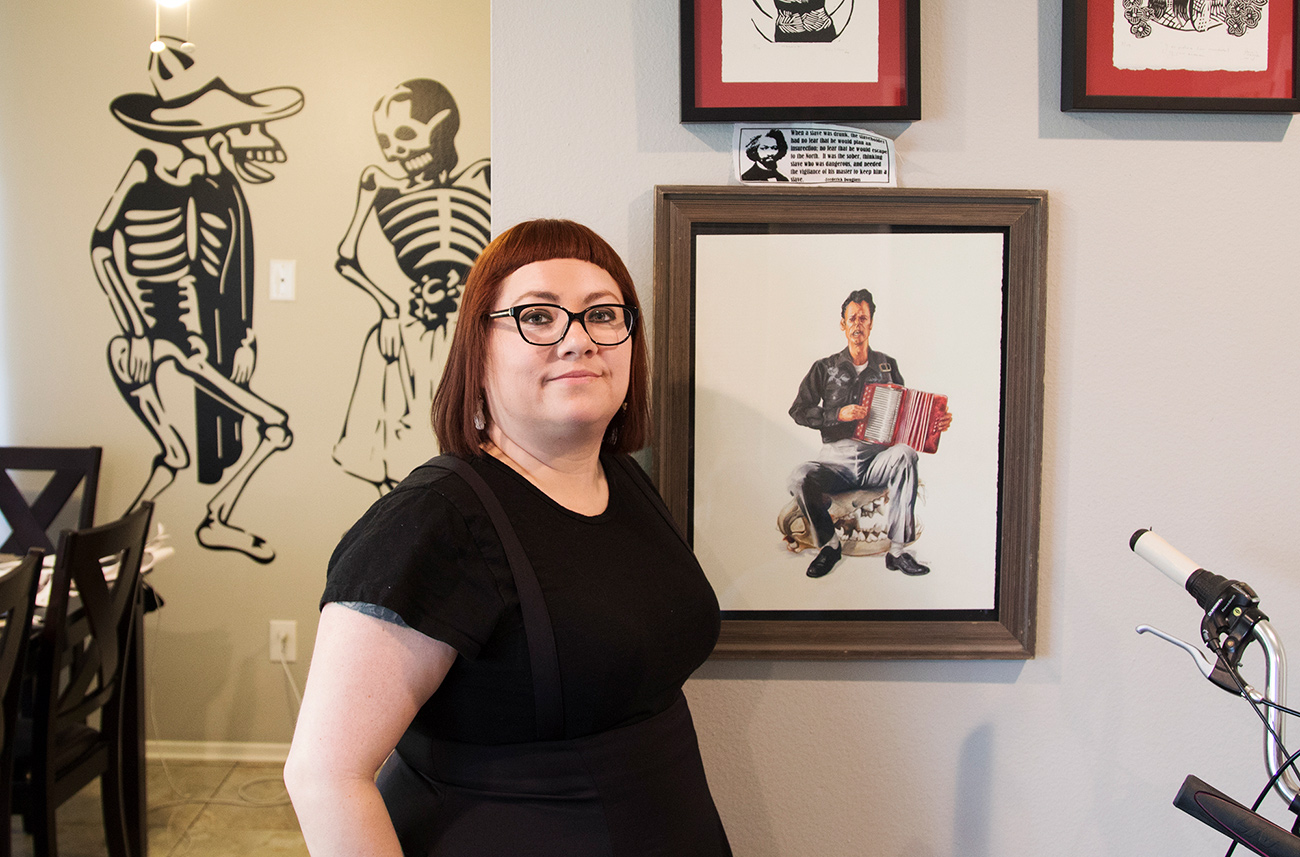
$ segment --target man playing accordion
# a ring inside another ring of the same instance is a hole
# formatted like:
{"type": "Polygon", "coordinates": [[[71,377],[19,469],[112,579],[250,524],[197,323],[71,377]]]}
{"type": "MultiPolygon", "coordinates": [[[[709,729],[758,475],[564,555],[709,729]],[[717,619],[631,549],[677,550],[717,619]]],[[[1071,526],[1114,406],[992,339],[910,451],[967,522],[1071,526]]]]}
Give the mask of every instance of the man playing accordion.
{"type": "MultiPolygon", "coordinates": [[[[888,534],[890,545],[885,558],[886,567],[912,576],[928,574],[930,568],[903,549],[917,538],[914,512],[918,483],[917,451],[904,443],[884,444],[855,439],[854,434],[860,422],[867,417],[867,408],[861,404],[864,387],[874,383],[905,385],[895,360],[868,346],[876,304],[866,288],[851,292],[841,306],[840,328],[847,339],[847,348],[814,362],[801,383],[789,413],[796,423],[820,431],[823,444],[818,460],[801,463],[790,476],[788,486],[807,522],[819,551],[807,569],[808,577],[821,577],[830,572],[843,555],[841,540],[830,513],[833,494],[864,489],[888,492],[888,534]]],[[[936,422],[937,431],[947,431],[952,418],[945,405],[936,422]]]]}

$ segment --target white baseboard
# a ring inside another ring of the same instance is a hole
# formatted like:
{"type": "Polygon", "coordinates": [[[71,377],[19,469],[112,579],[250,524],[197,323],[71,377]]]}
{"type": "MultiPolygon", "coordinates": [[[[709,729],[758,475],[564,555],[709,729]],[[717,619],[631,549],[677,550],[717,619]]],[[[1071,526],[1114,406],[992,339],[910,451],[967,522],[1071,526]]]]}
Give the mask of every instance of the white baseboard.
{"type": "Polygon", "coordinates": [[[286,743],[226,742],[159,740],[147,740],[146,753],[148,759],[199,761],[267,762],[285,763],[290,745],[286,743]]]}

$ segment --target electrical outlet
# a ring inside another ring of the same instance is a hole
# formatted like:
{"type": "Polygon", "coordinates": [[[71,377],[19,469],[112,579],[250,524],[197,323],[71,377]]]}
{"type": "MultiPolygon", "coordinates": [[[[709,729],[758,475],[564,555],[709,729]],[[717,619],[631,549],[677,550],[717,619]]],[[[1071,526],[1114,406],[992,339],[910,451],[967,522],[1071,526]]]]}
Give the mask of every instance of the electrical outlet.
{"type": "Polygon", "coordinates": [[[282,657],[287,662],[296,662],[296,620],[271,620],[269,624],[269,657],[272,662],[278,663],[282,657]]]}

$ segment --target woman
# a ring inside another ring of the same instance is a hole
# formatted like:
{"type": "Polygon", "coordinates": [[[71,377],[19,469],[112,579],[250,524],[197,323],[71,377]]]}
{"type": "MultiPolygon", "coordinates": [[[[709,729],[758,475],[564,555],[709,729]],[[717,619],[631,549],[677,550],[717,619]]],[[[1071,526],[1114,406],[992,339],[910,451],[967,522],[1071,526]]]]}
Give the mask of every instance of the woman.
{"type": "Polygon", "coordinates": [[[635,288],[619,256],[590,229],[567,221],[531,221],[509,229],[486,248],[469,275],[444,378],[433,403],[433,428],[446,455],[415,471],[352,526],[331,559],[311,671],[285,775],[310,852],[321,855],[651,855],[716,857],[731,854],[705,779],[681,685],[713,648],[719,628],[718,601],[644,475],[625,454],[644,445],[648,425],[647,362],[635,288]]]}

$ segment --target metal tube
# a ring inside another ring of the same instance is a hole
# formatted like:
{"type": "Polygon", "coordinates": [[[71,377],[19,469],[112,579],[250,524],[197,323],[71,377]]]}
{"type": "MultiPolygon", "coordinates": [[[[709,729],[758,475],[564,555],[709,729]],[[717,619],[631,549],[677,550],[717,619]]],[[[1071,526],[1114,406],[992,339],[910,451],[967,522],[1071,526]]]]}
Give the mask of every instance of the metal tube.
{"type": "MultiPolygon", "coordinates": [[[[1265,698],[1281,705],[1285,705],[1286,659],[1282,643],[1268,621],[1262,620],[1255,625],[1253,635],[1260,642],[1265,658],[1265,698]]],[[[1284,713],[1269,705],[1264,713],[1273,731],[1265,730],[1264,741],[1265,760],[1270,776],[1276,775],[1287,759],[1284,747],[1284,713]]],[[[1300,782],[1294,769],[1289,767],[1276,781],[1274,789],[1289,805],[1300,793],[1300,782]]]]}

